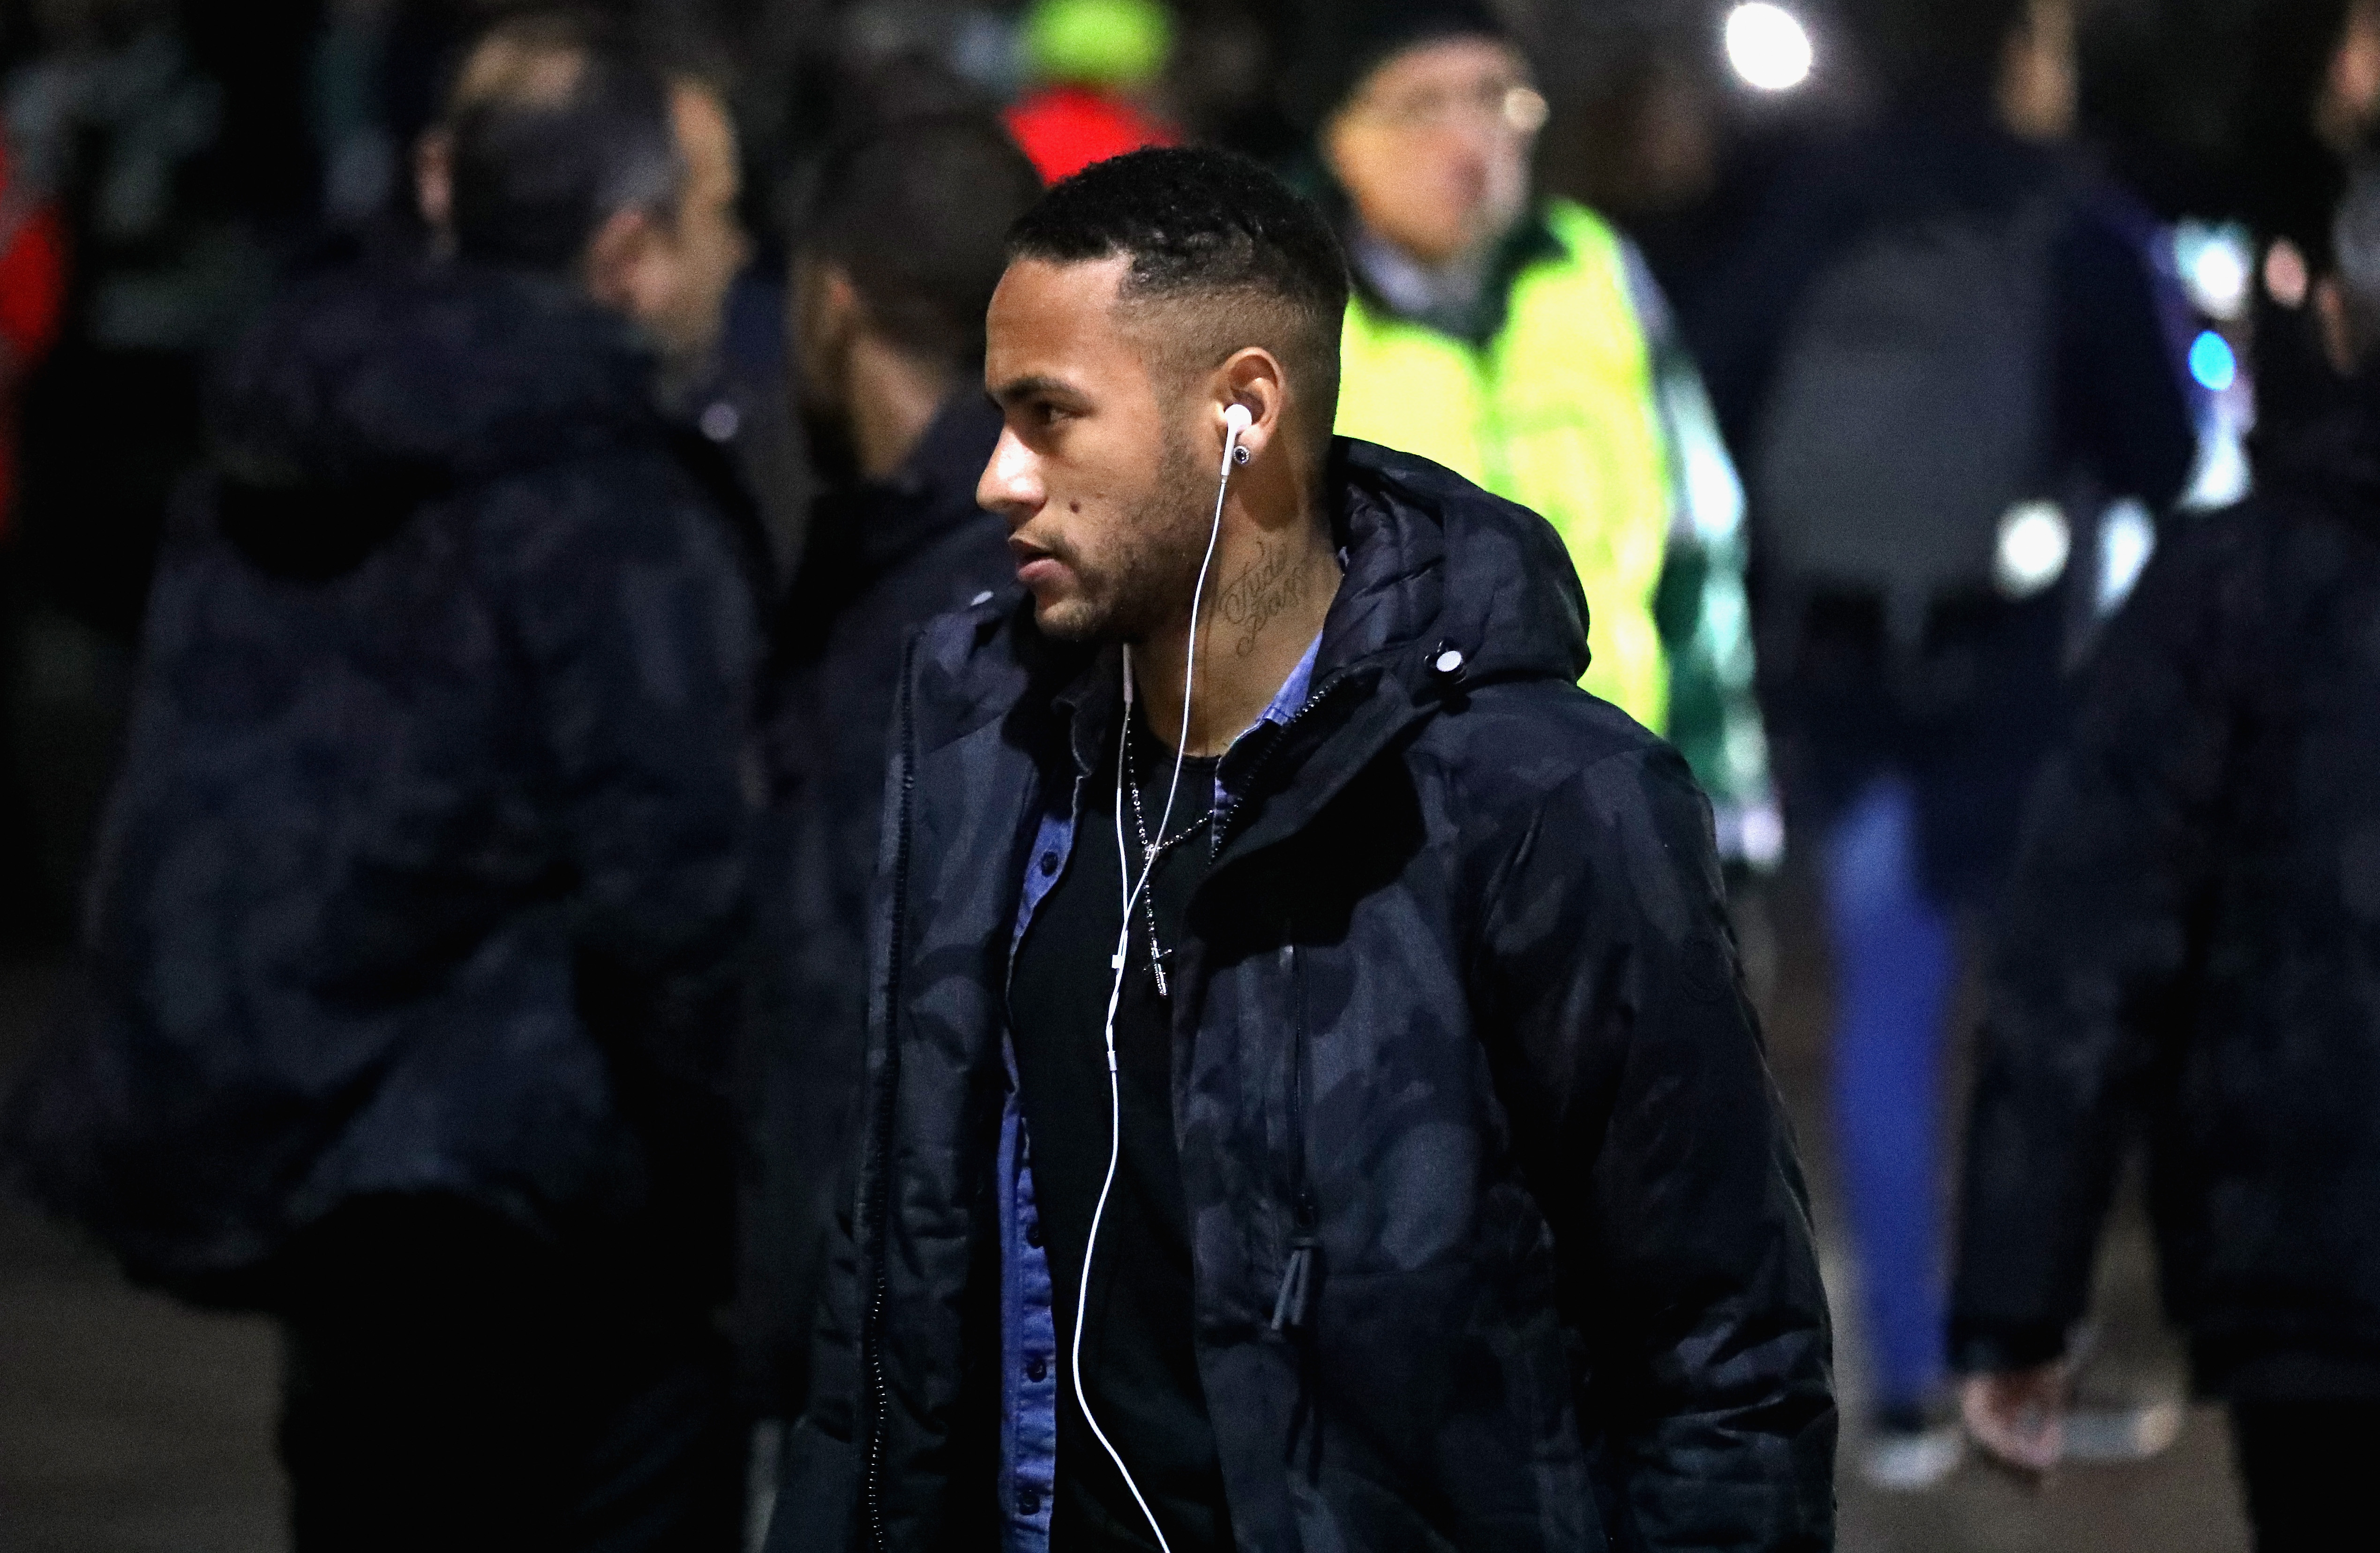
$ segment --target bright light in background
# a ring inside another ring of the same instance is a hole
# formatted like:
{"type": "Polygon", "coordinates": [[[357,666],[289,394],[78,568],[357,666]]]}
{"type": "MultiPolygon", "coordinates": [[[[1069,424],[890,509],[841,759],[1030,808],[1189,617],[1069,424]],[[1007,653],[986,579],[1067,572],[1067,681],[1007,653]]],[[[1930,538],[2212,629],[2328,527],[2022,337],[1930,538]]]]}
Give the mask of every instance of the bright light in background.
{"type": "Polygon", "coordinates": [[[1724,45],[1730,66],[1746,83],[1763,91],[1783,91],[1798,86],[1809,76],[1814,59],[1812,42],[1801,21],[1786,9],[1767,0],[1746,0],[1729,12],[1724,24],[1724,45]]]}
{"type": "Polygon", "coordinates": [[[2177,505],[2188,512],[2206,511],[2232,504],[2246,496],[2252,487],[2252,472],[2245,452],[2243,438],[2248,427],[2231,395],[2214,400],[2200,429],[2197,456],[2189,483],[2177,505]]]}
{"type": "Polygon", "coordinates": [[[2129,595],[2155,547],[2155,526],[2145,505],[2136,499],[2128,498],[2111,505],[2100,517],[2100,567],[2095,603],[2098,613],[2104,615],[2118,608],[2129,595]]]}
{"type": "Polygon", "coordinates": [[[2189,370],[2195,380],[2209,392],[2221,393],[2230,388],[2237,377],[2238,364],[2233,349],[2220,334],[2209,330],[2201,333],[2192,340],[2188,356],[2189,370]]]}
{"type": "Polygon", "coordinates": [[[2206,316],[2222,321],[2235,321],[2246,312],[2253,273],[2253,252],[2249,234],[2241,224],[2183,221],[2176,227],[2173,237],[2175,261],[2180,278],[2192,301],[2206,316]]]}
{"type": "Polygon", "coordinates": [[[2071,549],[2071,532],[2063,512],[2055,503],[2036,499],[2011,507],[2000,520],[1993,576],[2003,593],[2017,600],[2031,597],[2056,582],[2064,572],[2071,549]]]}

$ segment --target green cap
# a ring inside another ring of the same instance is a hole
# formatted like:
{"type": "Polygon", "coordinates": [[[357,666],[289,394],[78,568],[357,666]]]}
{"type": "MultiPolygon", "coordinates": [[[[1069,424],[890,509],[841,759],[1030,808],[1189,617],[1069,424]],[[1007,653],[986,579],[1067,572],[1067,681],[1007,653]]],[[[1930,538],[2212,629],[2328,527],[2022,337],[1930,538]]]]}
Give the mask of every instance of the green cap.
{"type": "Polygon", "coordinates": [[[1037,0],[1025,19],[1023,33],[1024,56],[1030,74],[1038,79],[1105,86],[1130,86],[1152,80],[1164,69],[1173,42],[1171,14],[1160,0],[1037,0]]]}

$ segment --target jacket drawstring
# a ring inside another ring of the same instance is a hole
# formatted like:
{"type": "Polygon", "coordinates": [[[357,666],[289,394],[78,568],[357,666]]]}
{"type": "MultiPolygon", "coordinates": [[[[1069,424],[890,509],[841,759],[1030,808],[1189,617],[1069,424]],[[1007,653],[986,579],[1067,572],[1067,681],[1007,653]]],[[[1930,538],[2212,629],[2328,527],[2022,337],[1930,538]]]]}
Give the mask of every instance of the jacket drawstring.
{"type": "Polygon", "coordinates": [[[1311,1321],[1317,1266],[1320,1246],[1319,1239],[1309,1232],[1292,1239],[1270,1322],[1272,1331],[1303,1331],[1311,1321]]]}

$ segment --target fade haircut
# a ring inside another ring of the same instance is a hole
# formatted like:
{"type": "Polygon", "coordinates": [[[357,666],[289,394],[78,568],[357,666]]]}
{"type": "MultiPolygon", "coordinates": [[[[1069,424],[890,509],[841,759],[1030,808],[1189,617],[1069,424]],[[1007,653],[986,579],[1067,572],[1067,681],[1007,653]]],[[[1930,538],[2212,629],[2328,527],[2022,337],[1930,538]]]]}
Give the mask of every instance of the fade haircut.
{"type": "Polygon", "coordinates": [[[501,23],[473,46],[452,91],[446,128],[452,141],[453,228],[458,257],[504,267],[560,274],[574,271],[597,231],[615,213],[633,209],[665,216],[674,208],[684,180],[666,79],[625,46],[565,16],[549,14],[501,23]]]}
{"type": "Polygon", "coordinates": [[[1007,261],[1004,235],[1041,194],[1040,181],[1032,165],[990,113],[941,112],[871,125],[839,144],[823,164],[797,250],[805,257],[832,262],[845,273],[866,304],[870,323],[885,338],[918,357],[964,372],[979,368],[984,354],[984,317],[1007,261]]]}
{"type": "Polygon", "coordinates": [[[1338,395],[1341,337],[1350,288],[1345,261],[1333,231],[1318,212],[1260,164],[1234,153],[1196,147],[1136,151],[1093,165],[1053,187],[1009,232],[1008,258],[1066,264],[1129,258],[1118,300],[1127,306],[1177,309],[1185,324],[1166,346],[1168,369],[1184,374],[1211,370],[1243,346],[1273,348],[1290,372],[1317,457],[1327,449],[1338,395]]]}

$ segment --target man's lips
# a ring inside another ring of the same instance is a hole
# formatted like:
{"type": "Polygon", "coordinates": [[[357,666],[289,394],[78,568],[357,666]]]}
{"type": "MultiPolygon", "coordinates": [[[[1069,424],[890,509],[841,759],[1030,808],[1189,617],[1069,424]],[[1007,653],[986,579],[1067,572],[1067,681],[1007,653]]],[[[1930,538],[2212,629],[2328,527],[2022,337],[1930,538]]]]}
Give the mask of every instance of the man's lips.
{"type": "Polygon", "coordinates": [[[1016,576],[1021,583],[1030,588],[1055,582],[1063,575],[1066,569],[1063,562],[1048,551],[1011,537],[1009,546],[1015,562],[1016,576]]]}

